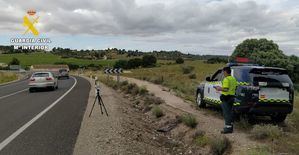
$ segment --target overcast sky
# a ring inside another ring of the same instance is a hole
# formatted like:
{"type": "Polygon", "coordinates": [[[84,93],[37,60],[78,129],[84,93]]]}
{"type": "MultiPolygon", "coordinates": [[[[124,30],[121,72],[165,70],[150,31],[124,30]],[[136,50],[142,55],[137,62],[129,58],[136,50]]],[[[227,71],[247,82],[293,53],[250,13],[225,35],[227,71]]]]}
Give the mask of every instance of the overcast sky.
{"type": "Polygon", "coordinates": [[[0,44],[9,44],[10,38],[18,36],[21,37],[31,37],[27,35],[21,35],[27,29],[22,24],[23,17],[29,9],[35,9],[39,18],[39,22],[36,26],[41,33],[40,37],[47,37],[51,38],[53,42],[51,46],[58,46],[81,49],[103,49],[111,47],[130,49],[137,49],[145,51],[158,50],[179,50],[186,53],[203,54],[216,54],[229,55],[237,44],[248,38],[265,38],[273,40],[289,55],[292,54],[299,55],[299,2],[295,0],[180,0],[0,0],[0,44]]]}

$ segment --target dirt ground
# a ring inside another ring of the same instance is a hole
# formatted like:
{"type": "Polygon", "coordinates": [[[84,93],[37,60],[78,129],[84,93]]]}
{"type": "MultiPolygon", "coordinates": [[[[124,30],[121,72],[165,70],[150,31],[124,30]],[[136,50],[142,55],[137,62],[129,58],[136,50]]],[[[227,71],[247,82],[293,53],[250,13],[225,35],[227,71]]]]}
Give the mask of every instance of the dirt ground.
{"type": "MultiPolygon", "coordinates": [[[[179,139],[174,136],[171,132],[165,133],[158,132],[157,130],[165,124],[165,120],[171,121],[176,119],[176,113],[166,112],[167,115],[160,119],[153,117],[150,111],[146,112],[131,104],[139,98],[137,98],[123,94],[105,86],[106,85],[101,84],[101,95],[108,112],[109,116],[101,115],[99,105],[95,105],[92,115],[88,117],[90,111],[94,100],[95,94],[94,88],[91,90],[88,104],[74,150],[73,154],[83,155],[88,154],[97,154],[101,155],[106,154],[157,154],[165,155],[170,154],[207,154],[208,149],[199,149],[195,146],[185,144],[179,139]]],[[[191,129],[182,125],[181,125],[174,131],[181,134],[191,129]]]]}
{"type": "MultiPolygon", "coordinates": [[[[194,136],[196,132],[200,130],[205,132],[210,137],[221,137],[220,131],[223,127],[223,121],[222,117],[215,117],[209,114],[204,110],[199,110],[193,105],[176,96],[166,88],[152,83],[131,78],[121,77],[121,80],[126,80],[131,83],[135,83],[139,86],[145,86],[150,93],[164,100],[166,102],[158,106],[163,110],[165,116],[158,118],[154,117],[150,110],[146,110],[137,103],[143,99],[139,96],[130,96],[101,84],[101,95],[109,114],[109,118],[105,115],[101,115],[99,105],[96,105],[90,118],[88,116],[95,97],[95,91],[93,86],[90,94],[89,101],[74,150],[74,154],[151,154],[159,154],[163,155],[170,154],[211,154],[210,146],[199,146],[194,143],[194,136]],[[186,126],[182,123],[176,123],[177,117],[186,113],[192,114],[198,119],[198,124],[196,128],[192,129],[186,126]],[[167,132],[159,132],[158,130],[167,127],[174,122],[176,122],[175,127],[167,132]]],[[[232,148],[225,154],[245,154],[250,150],[262,145],[255,141],[250,140],[244,132],[236,130],[233,134],[225,135],[232,143],[232,148]]],[[[92,84],[95,82],[89,79],[92,84]]]]}
{"type": "MultiPolygon", "coordinates": [[[[162,86],[154,84],[149,82],[136,79],[133,78],[121,77],[121,80],[126,80],[132,83],[136,83],[139,86],[144,86],[148,89],[150,93],[152,93],[156,96],[161,98],[165,101],[167,106],[169,107],[165,107],[173,112],[171,113],[180,113],[180,111],[184,111],[185,112],[190,113],[196,116],[198,121],[199,121],[199,128],[205,131],[208,135],[213,136],[219,136],[220,131],[223,127],[224,123],[222,118],[214,117],[210,115],[207,115],[205,111],[196,109],[196,107],[189,103],[187,103],[182,99],[178,97],[173,93],[169,91],[166,90],[170,90],[162,86]]],[[[253,141],[249,138],[247,134],[241,131],[237,130],[232,134],[224,135],[232,141],[232,147],[231,154],[243,154],[247,152],[251,149],[255,148],[262,145],[259,142],[253,141]]]]}

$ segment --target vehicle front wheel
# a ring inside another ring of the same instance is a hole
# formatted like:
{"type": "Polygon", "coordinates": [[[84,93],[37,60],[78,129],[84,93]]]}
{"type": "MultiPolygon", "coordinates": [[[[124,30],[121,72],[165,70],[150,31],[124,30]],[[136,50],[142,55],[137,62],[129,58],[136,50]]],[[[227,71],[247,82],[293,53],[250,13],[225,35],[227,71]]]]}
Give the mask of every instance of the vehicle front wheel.
{"type": "Polygon", "coordinates": [[[277,123],[279,123],[284,122],[287,116],[287,114],[276,114],[278,115],[271,116],[271,120],[277,123]]]}
{"type": "Polygon", "coordinates": [[[30,93],[34,92],[33,88],[29,88],[29,93],[30,93]]]}
{"type": "Polygon", "coordinates": [[[205,108],[206,106],[206,104],[203,99],[203,95],[199,92],[197,95],[196,101],[199,107],[201,108],[205,108]]]}

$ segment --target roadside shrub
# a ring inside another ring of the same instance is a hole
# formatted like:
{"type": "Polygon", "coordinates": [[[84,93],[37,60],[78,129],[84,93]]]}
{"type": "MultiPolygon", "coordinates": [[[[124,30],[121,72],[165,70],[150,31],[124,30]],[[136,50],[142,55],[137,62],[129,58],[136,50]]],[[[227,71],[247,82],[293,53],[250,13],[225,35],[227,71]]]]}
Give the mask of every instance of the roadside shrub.
{"type": "Polygon", "coordinates": [[[162,117],[164,114],[161,108],[157,106],[155,106],[152,108],[152,112],[155,117],[156,115],[156,118],[162,117]]]}
{"type": "Polygon", "coordinates": [[[187,74],[191,73],[194,69],[194,67],[192,66],[182,66],[182,70],[183,74],[187,74]]]}
{"type": "Polygon", "coordinates": [[[275,139],[280,137],[281,135],[282,137],[282,130],[277,126],[272,125],[268,124],[269,125],[254,125],[254,126],[250,133],[251,137],[257,140],[261,140],[270,138],[271,139],[275,139]]]}
{"type": "Polygon", "coordinates": [[[184,59],[180,57],[176,59],[176,63],[179,64],[183,64],[184,63],[184,59]]]}
{"type": "Polygon", "coordinates": [[[197,77],[195,73],[193,73],[188,76],[190,80],[191,79],[196,79],[197,77]]]}
{"type": "Polygon", "coordinates": [[[189,127],[194,128],[196,127],[198,123],[195,117],[196,116],[194,116],[190,114],[187,114],[182,116],[182,121],[185,125],[189,127]]]}
{"type": "Polygon", "coordinates": [[[125,86],[129,84],[128,81],[123,81],[119,84],[122,86],[125,86]]]}
{"type": "Polygon", "coordinates": [[[143,87],[140,87],[139,92],[140,95],[144,95],[148,94],[148,91],[146,87],[145,86],[141,86],[143,87]]]}
{"type": "Polygon", "coordinates": [[[219,137],[214,137],[213,140],[212,138],[210,143],[211,147],[211,153],[214,155],[221,155],[225,153],[225,152],[231,148],[231,143],[227,137],[221,136],[219,137]]]}
{"type": "Polygon", "coordinates": [[[126,93],[134,95],[137,95],[139,92],[139,87],[134,83],[129,83],[127,86],[127,88],[126,93]]]}
{"type": "Polygon", "coordinates": [[[160,98],[155,96],[148,95],[145,97],[144,104],[147,105],[151,105],[152,104],[159,105],[165,102],[165,101],[160,98]]]}
{"type": "Polygon", "coordinates": [[[209,142],[209,138],[206,136],[204,131],[200,130],[198,130],[194,135],[194,142],[198,145],[202,147],[208,144],[209,142]]]}

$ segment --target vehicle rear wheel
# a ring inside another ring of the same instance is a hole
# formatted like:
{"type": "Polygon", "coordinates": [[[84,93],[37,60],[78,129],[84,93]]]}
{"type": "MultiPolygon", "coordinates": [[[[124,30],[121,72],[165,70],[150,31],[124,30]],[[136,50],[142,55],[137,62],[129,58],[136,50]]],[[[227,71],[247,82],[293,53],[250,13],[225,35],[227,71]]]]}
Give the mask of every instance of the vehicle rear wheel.
{"type": "Polygon", "coordinates": [[[201,108],[205,108],[206,106],[206,104],[203,99],[203,95],[199,92],[197,95],[197,97],[196,101],[199,107],[201,108]]]}
{"type": "Polygon", "coordinates": [[[51,89],[49,90],[54,91],[55,90],[55,86],[53,86],[49,88],[51,89]]]}
{"type": "Polygon", "coordinates": [[[287,114],[276,114],[278,115],[271,116],[271,120],[277,123],[279,123],[284,122],[285,118],[286,120],[287,114]]]}

